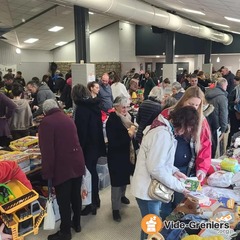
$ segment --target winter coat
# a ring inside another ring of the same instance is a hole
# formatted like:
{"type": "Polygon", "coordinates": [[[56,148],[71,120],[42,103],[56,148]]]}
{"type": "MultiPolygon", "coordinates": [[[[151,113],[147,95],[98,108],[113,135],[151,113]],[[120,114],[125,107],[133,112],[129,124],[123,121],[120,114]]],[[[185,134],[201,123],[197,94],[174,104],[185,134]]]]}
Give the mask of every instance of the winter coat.
{"type": "MultiPolygon", "coordinates": [[[[201,147],[198,153],[197,152],[195,163],[196,171],[201,170],[205,173],[207,173],[210,167],[211,163],[211,131],[207,121],[205,117],[202,122],[202,127],[200,137],[200,141],[201,147]]],[[[168,111],[171,109],[165,109],[160,113],[166,118],[168,118],[170,112],[168,111]]]]}
{"type": "Polygon", "coordinates": [[[234,77],[235,77],[233,73],[230,71],[229,70],[228,74],[223,76],[223,78],[227,79],[228,84],[227,89],[226,91],[230,94],[234,88],[234,77]]]}
{"type": "Polygon", "coordinates": [[[172,175],[179,169],[174,166],[174,159],[177,143],[174,137],[170,124],[163,116],[159,115],[158,119],[167,126],[159,126],[150,130],[150,125],[144,130],[144,134],[137,158],[136,166],[133,177],[131,183],[131,191],[133,195],[137,198],[144,200],[152,200],[148,195],[148,188],[151,181],[151,177],[159,181],[164,184],[168,187],[178,192],[182,192],[185,188],[183,182],[181,182],[175,177],[172,175]]]}
{"type": "Polygon", "coordinates": [[[143,130],[144,130],[146,126],[151,125],[154,119],[158,116],[161,111],[161,106],[160,102],[155,101],[153,98],[149,97],[149,99],[143,101],[139,108],[138,113],[136,120],[139,126],[136,134],[136,139],[140,144],[142,139],[143,134],[143,130]]]}
{"type": "Polygon", "coordinates": [[[66,83],[60,97],[60,101],[61,101],[65,104],[65,108],[67,109],[71,108],[73,104],[72,103],[71,90],[72,92],[72,82],[69,78],[66,82],[66,83]]]}
{"type": "Polygon", "coordinates": [[[8,121],[10,119],[14,112],[17,106],[16,105],[13,101],[6,96],[4,94],[0,93],[0,137],[3,136],[10,136],[10,131],[8,121]]]}
{"type": "Polygon", "coordinates": [[[91,98],[80,101],[76,102],[75,121],[76,126],[79,140],[83,150],[85,157],[90,152],[98,158],[98,157],[106,155],[106,151],[104,139],[103,134],[103,127],[101,117],[101,111],[99,105],[101,101],[97,98],[91,98]]]}
{"type": "Polygon", "coordinates": [[[25,130],[29,128],[32,124],[32,118],[33,120],[32,114],[28,101],[25,99],[21,99],[15,100],[14,98],[13,102],[17,105],[17,108],[15,110],[10,122],[10,129],[13,130],[25,130]]]}
{"type": "Polygon", "coordinates": [[[119,96],[123,96],[129,99],[130,98],[129,93],[128,93],[126,88],[124,84],[120,82],[115,82],[117,83],[113,83],[111,86],[112,93],[113,99],[114,99],[119,96]]]}
{"type": "Polygon", "coordinates": [[[152,89],[155,85],[155,84],[152,79],[153,78],[150,78],[146,79],[146,80],[144,88],[144,92],[143,96],[144,94],[144,99],[148,99],[148,96],[152,89]]]}
{"type": "Polygon", "coordinates": [[[56,186],[67,181],[68,180],[82,176],[85,172],[85,163],[83,153],[78,139],[77,130],[73,120],[66,116],[60,109],[56,108],[50,110],[43,119],[39,127],[39,146],[41,151],[42,159],[42,174],[44,179],[52,179],[53,186],[56,186]]]}
{"type": "Polygon", "coordinates": [[[0,183],[5,183],[9,181],[10,180],[16,180],[20,181],[23,185],[30,189],[32,189],[32,186],[30,182],[27,178],[25,174],[18,165],[17,162],[13,161],[7,161],[3,160],[5,161],[0,161],[0,183]]]}
{"type": "Polygon", "coordinates": [[[210,89],[206,92],[205,97],[208,102],[214,106],[214,113],[217,117],[216,127],[219,128],[220,126],[220,130],[223,134],[228,128],[228,105],[227,92],[220,87],[221,86],[216,86],[216,88],[210,89]]]}
{"type": "Polygon", "coordinates": [[[177,100],[180,100],[181,98],[184,94],[184,92],[181,92],[181,91],[171,96],[177,100]]]}
{"type": "Polygon", "coordinates": [[[133,166],[130,161],[130,143],[131,139],[128,134],[127,130],[123,124],[119,116],[117,116],[115,112],[112,112],[109,117],[106,124],[106,129],[108,141],[108,152],[107,156],[108,160],[108,165],[110,176],[111,182],[111,186],[116,187],[122,186],[126,185],[130,183],[130,176],[133,171],[133,166]]]}
{"type": "Polygon", "coordinates": [[[101,99],[101,103],[100,104],[101,110],[105,111],[103,112],[108,112],[108,110],[112,108],[113,104],[113,97],[111,87],[109,84],[107,85],[102,84],[102,82],[99,83],[100,88],[99,93],[99,98],[101,99]]]}
{"type": "Polygon", "coordinates": [[[42,114],[43,113],[42,108],[42,104],[43,104],[45,100],[50,99],[55,99],[55,95],[54,94],[50,89],[46,83],[42,83],[40,87],[38,89],[36,96],[37,102],[39,109],[35,112],[33,113],[33,117],[35,117],[42,114]]]}

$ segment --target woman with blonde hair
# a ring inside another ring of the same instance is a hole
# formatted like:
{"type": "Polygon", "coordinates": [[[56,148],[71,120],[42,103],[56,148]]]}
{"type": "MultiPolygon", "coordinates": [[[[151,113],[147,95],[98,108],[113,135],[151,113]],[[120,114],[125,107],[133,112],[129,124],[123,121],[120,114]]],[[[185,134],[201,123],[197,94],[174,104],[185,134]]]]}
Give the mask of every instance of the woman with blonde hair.
{"type": "MultiPolygon", "coordinates": [[[[202,182],[206,175],[209,169],[211,162],[211,133],[210,128],[206,119],[203,114],[203,105],[205,101],[205,97],[204,94],[199,87],[189,87],[184,94],[180,100],[173,107],[163,110],[161,113],[164,117],[168,119],[170,113],[173,109],[175,110],[180,109],[185,106],[192,106],[198,111],[200,120],[198,126],[197,134],[195,140],[188,141],[184,138],[180,136],[176,136],[177,144],[177,149],[176,149],[174,165],[175,167],[179,168],[180,171],[188,176],[192,175],[196,175],[199,181],[202,182]]],[[[177,205],[181,202],[183,198],[182,194],[175,193],[175,198],[173,202],[166,204],[162,204],[161,215],[164,220],[177,205]]]]}

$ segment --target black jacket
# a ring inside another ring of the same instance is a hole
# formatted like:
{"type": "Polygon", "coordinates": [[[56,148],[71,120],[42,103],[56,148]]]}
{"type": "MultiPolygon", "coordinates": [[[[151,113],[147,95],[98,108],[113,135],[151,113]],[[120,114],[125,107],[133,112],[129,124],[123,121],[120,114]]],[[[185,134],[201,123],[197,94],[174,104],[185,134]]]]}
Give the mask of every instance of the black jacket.
{"type": "Polygon", "coordinates": [[[128,134],[128,131],[122,123],[121,119],[117,116],[115,112],[110,114],[110,115],[108,120],[106,124],[106,129],[108,141],[108,164],[111,182],[111,186],[116,187],[122,186],[130,184],[130,176],[133,172],[134,167],[130,162],[130,143],[131,139],[128,134]]]}
{"type": "Polygon", "coordinates": [[[101,112],[99,106],[100,101],[96,98],[90,98],[92,99],[87,99],[77,102],[76,103],[75,122],[77,129],[79,140],[83,150],[85,157],[90,152],[96,156],[96,157],[105,156],[106,152],[104,140],[103,135],[103,128],[101,118],[101,112]]]}
{"type": "Polygon", "coordinates": [[[136,135],[136,139],[140,144],[143,136],[143,130],[147,127],[145,126],[151,125],[153,121],[160,113],[162,109],[161,110],[161,106],[160,102],[155,101],[153,98],[149,97],[149,99],[145,100],[140,106],[138,112],[138,114],[136,120],[139,126],[138,127],[137,133],[136,135]]]}

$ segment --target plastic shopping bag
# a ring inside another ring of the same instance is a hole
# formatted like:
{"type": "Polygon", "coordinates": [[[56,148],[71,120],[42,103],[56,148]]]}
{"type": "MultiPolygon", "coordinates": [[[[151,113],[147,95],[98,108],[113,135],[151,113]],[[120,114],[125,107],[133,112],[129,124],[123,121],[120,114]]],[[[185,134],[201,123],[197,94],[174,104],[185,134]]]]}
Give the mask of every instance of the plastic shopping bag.
{"type": "Polygon", "coordinates": [[[87,205],[88,205],[92,203],[92,193],[91,180],[92,182],[91,178],[91,175],[88,169],[86,167],[85,170],[85,174],[82,179],[81,192],[82,201],[82,205],[86,206],[87,205]]]}
{"type": "Polygon", "coordinates": [[[52,198],[49,198],[47,201],[46,206],[46,210],[47,214],[44,219],[43,229],[46,230],[53,230],[55,227],[55,216],[53,207],[53,203],[52,198]]]}

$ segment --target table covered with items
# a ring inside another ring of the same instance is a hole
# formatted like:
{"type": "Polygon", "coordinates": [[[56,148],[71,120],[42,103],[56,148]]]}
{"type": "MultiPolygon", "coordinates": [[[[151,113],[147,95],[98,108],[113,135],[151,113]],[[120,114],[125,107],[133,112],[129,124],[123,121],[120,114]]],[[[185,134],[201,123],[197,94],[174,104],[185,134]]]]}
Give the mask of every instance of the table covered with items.
{"type": "Polygon", "coordinates": [[[221,239],[226,240],[235,239],[239,239],[240,227],[240,170],[239,166],[240,154],[240,149],[238,148],[232,150],[231,156],[223,156],[218,159],[212,159],[210,174],[201,185],[196,178],[188,178],[186,183],[190,191],[190,192],[187,196],[166,219],[165,226],[161,233],[165,238],[166,240],[179,239],[189,240],[193,239],[221,239]],[[168,228],[165,228],[167,223],[169,224],[168,228]]]}

